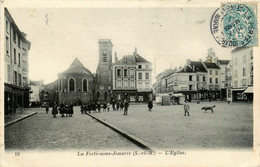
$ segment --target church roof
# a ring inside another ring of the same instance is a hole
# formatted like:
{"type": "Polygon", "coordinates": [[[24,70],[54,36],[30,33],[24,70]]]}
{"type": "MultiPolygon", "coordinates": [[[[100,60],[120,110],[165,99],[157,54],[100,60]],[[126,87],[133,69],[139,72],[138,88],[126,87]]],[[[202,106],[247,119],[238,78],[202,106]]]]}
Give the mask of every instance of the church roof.
{"type": "Polygon", "coordinates": [[[92,75],[92,74],[88,69],[84,67],[80,61],[79,62],[78,58],[75,58],[73,62],[68,69],[61,73],[66,74],[79,73],[84,74],[88,74],[92,75]]]}

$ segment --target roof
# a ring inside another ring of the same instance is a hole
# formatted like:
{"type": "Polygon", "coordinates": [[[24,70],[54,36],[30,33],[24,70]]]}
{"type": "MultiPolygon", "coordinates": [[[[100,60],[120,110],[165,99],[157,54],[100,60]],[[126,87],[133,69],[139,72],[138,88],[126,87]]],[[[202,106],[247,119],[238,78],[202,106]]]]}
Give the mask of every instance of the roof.
{"type": "Polygon", "coordinates": [[[218,63],[221,64],[227,65],[228,64],[230,60],[218,60],[218,63]]]}
{"type": "Polygon", "coordinates": [[[192,69],[194,64],[195,67],[195,72],[207,72],[207,71],[203,65],[202,62],[198,61],[191,61],[190,66],[191,64],[192,69]]]}
{"type": "Polygon", "coordinates": [[[232,50],[231,53],[235,53],[240,51],[243,50],[248,49],[253,47],[243,46],[245,47],[238,47],[232,50]]]}
{"type": "Polygon", "coordinates": [[[113,45],[110,39],[99,39],[99,42],[97,43],[108,43],[112,45],[113,47],[113,45]]]}
{"type": "Polygon", "coordinates": [[[138,54],[136,54],[135,58],[136,62],[149,63],[151,63],[145,59],[138,54]]]}
{"type": "Polygon", "coordinates": [[[122,58],[116,62],[112,64],[115,65],[122,65],[120,64],[125,65],[125,64],[132,65],[136,65],[138,63],[151,63],[139,55],[137,53],[135,57],[135,55],[127,55],[122,58]]]}
{"type": "Polygon", "coordinates": [[[171,73],[172,71],[172,69],[167,69],[165,70],[159,74],[158,74],[156,78],[160,78],[158,77],[162,78],[171,73]]]}
{"type": "Polygon", "coordinates": [[[190,66],[186,66],[184,67],[178,72],[182,73],[186,72],[189,73],[195,72],[195,70],[194,72],[190,66]]]}
{"type": "Polygon", "coordinates": [[[136,64],[136,63],[135,59],[133,55],[128,55],[126,56],[125,56],[121,59],[114,63],[114,65],[118,65],[122,64],[126,65],[125,64],[131,65],[132,64],[136,64]]]}
{"type": "Polygon", "coordinates": [[[207,71],[203,64],[201,63],[203,62],[197,61],[190,61],[190,64],[186,66],[179,71],[181,73],[188,73],[203,72],[207,72],[207,71]]]}
{"type": "Polygon", "coordinates": [[[57,80],[56,80],[52,82],[44,85],[44,89],[45,88],[49,86],[53,86],[57,85],[57,80]]]}
{"type": "Polygon", "coordinates": [[[216,69],[220,69],[220,68],[216,63],[210,62],[204,62],[205,66],[208,68],[216,69]]]}
{"type": "Polygon", "coordinates": [[[73,62],[68,69],[61,73],[66,74],[79,73],[84,74],[88,74],[92,75],[92,74],[88,69],[84,67],[80,61],[79,62],[78,58],[75,58],[73,62]]]}
{"type": "Polygon", "coordinates": [[[34,81],[30,81],[30,85],[32,85],[37,86],[37,85],[34,81]]]}

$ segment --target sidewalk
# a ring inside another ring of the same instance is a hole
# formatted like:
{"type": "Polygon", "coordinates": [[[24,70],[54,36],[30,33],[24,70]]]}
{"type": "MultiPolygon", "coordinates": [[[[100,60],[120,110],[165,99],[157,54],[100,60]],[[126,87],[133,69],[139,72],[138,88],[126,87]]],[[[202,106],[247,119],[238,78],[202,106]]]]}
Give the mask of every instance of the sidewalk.
{"type": "Polygon", "coordinates": [[[37,111],[36,113],[35,108],[24,108],[26,109],[21,110],[23,109],[17,109],[16,114],[12,114],[6,115],[5,114],[4,121],[5,126],[8,126],[16,122],[31,116],[35,114],[37,114],[37,111]]]}

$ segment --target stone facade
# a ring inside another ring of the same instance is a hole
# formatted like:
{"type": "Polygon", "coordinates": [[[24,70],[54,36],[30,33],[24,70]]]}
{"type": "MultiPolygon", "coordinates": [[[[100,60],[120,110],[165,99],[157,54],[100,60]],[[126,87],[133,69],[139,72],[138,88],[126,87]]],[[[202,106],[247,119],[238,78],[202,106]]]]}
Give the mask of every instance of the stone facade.
{"type": "Polygon", "coordinates": [[[65,103],[63,104],[68,104],[79,105],[83,103],[84,104],[88,103],[92,101],[94,96],[93,92],[94,78],[93,74],[81,64],[81,63],[76,57],[75,59],[69,68],[63,72],[59,74],[58,75],[58,79],[55,81],[49,84],[45,85],[45,94],[47,93],[48,94],[48,98],[51,103],[52,104],[55,100],[58,104],[65,103]]]}
{"type": "Polygon", "coordinates": [[[151,64],[150,62],[149,62],[139,55],[138,55],[136,49],[133,55],[129,55],[125,56],[124,57],[113,64],[113,100],[118,101],[126,100],[130,102],[146,102],[152,98],[151,71],[152,73],[151,64]]]}
{"type": "Polygon", "coordinates": [[[95,93],[95,97],[94,97],[96,101],[105,102],[110,102],[111,98],[112,82],[112,49],[113,45],[110,39],[100,39],[98,43],[99,45],[99,57],[98,66],[96,72],[96,77],[94,93],[95,93]]]}
{"type": "Polygon", "coordinates": [[[58,75],[57,85],[58,91],[58,99],[59,103],[63,103],[70,104],[79,105],[83,103],[87,103],[91,101],[92,101],[93,95],[93,91],[92,93],[94,79],[93,74],[81,64],[79,60],[76,58],[71,65],[68,70],[67,70],[63,72],[58,75]]]}
{"type": "MultiPolygon", "coordinates": [[[[251,47],[242,47],[234,49],[232,52],[231,51],[232,59],[232,97],[231,101],[241,100],[245,100],[246,98],[243,94],[243,93],[249,86],[253,86],[253,48],[251,47]]],[[[253,99],[253,93],[249,94],[251,95],[248,95],[251,100],[253,99]]]]}
{"type": "Polygon", "coordinates": [[[20,108],[29,107],[29,91],[30,89],[28,85],[28,71],[29,73],[28,64],[28,53],[30,49],[31,44],[26,38],[26,34],[20,31],[20,30],[16,24],[8,10],[5,7],[4,12],[4,20],[5,24],[4,29],[4,35],[5,45],[3,55],[4,53],[4,65],[5,73],[4,77],[5,87],[5,113],[7,114],[11,113],[15,113],[16,108],[20,108]]]}

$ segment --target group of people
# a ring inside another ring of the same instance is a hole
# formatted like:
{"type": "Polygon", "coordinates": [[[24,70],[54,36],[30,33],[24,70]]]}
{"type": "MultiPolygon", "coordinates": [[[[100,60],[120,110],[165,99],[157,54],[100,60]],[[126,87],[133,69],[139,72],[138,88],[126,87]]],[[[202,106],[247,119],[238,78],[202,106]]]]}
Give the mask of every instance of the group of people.
{"type": "Polygon", "coordinates": [[[82,104],[80,108],[81,108],[81,114],[82,114],[86,113],[84,114],[88,113],[86,112],[91,113],[92,110],[95,113],[99,112],[100,113],[103,108],[103,111],[109,111],[110,109],[110,104],[108,103],[101,104],[100,102],[97,103],[93,102],[92,103],[86,104],[82,104]]]}
{"type": "MultiPolygon", "coordinates": [[[[56,115],[58,114],[58,110],[61,115],[61,117],[72,117],[72,116],[74,113],[73,109],[73,105],[64,104],[62,103],[58,109],[58,106],[56,102],[55,101],[52,107],[52,114],[54,118],[58,117],[56,115]]],[[[48,114],[49,108],[50,107],[46,107],[46,114],[48,114]]]]}
{"type": "MultiPolygon", "coordinates": [[[[95,113],[100,113],[102,108],[104,112],[105,111],[110,111],[110,104],[108,103],[100,104],[100,102],[97,103],[93,102],[92,103],[86,104],[81,105],[81,114],[91,113],[92,110],[95,113]]],[[[62,103],[59,108],[56,102],[54,102],[52,109],[52,114],[55,118],[59,111],[61,115],[61,117],[72,117],[72,116],[74,113],[73,109],[73,105],[64,104],[62,103]]],[[[128,114],[128,110],[129,104],[126,99],[125,101],[121,101],[121,103],[117,102],[116,104],[113,100],[112,105],[113,112],[114,111],[124,111],[124,114],[122,115],[126,115],[128,114]]],[[[190,116],[190,109],[189,105],[185,99],[184,110],[184,116],[190,116]]],[[[153,105],[153,103],[150,99],[148,102],[148,110],[151,111],[152,111],[153,105]]],[[[49,108],[50,107],[46,107],[46,114],[48,114],[49,108]]]]}
{"type": "MultiPolygon", "coordinates": [[[[106,111],[110,111],[110,105],[109,103],[105,103],[101,104],[100,102],[94,103],[96,102],[92,102],[88,104],[85,104],[81,105],[81,114],[88,113],[86,112],[91,113],[92,110],[95,113],[99,113],[102,111],[100,110],[106,111]]],[[[128,100],[125,100],[120,102],[114,103],[116,102],[112,101],[112,110],[115,111],[124,111],[124,114],[122,115],[127,115],[127,113],[129,105],[127,101],[128,100]]]]}

